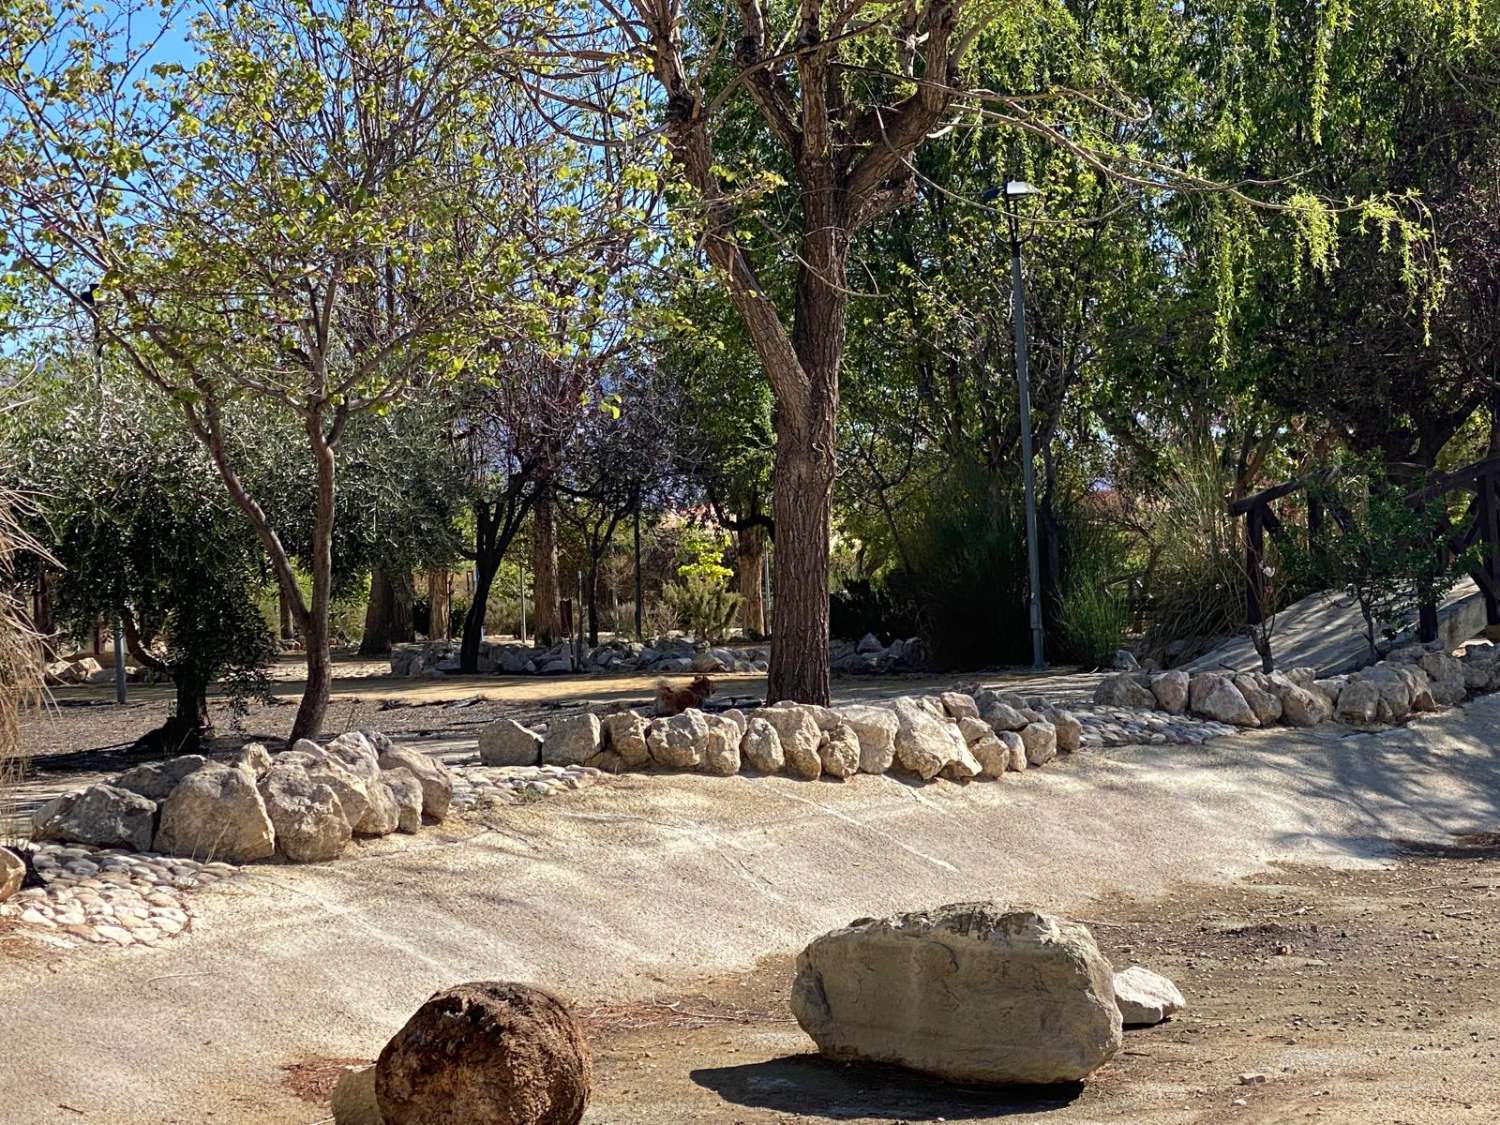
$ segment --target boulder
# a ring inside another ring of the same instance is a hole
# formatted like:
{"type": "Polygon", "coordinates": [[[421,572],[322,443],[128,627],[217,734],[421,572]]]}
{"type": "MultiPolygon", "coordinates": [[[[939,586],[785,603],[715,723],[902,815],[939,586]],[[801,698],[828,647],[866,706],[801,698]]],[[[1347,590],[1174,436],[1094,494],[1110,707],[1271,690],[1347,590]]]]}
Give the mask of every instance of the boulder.
{"type": "Polygon", "coordinates": [[[1270,690],[1266,681],[1258,674],[1242,674],[1235,677],[1233,682],[1247,703],[1259,725],[1263,726],[1272,724],[1282,717],[1282,704],[1280,698],[1270,690]]]}
{"type": "Polygon", "coordinates": [[[164,800],[182,779],[206,764],[207,760],[203,755],[183,755],[164,762],[149,763],[136,766],[121,773],[113,782],[115,786],[154,801],[164,800]]]}
{"type": "Polygon", "coordinates": [[[871,654],[883,652],[885,647],[873,633],[867,633],[857,644],[856,651],[861,654],[871,654]]]}
{"type": "Polygon", "coordinates": [[[27,866],[20,856],[9,849],[0,846],[0,903],[5,902],[21,889],[27,875],[27,866]]]}
{"type": "Polygon", "coordinates": [[[822,771],[822,762],[819,753],[822,732],[809,709],[799,706],[762,708],[758,714],[776,730],[784,759],[786,772],[792,776],[810,780],[818,778],[822,771]]]}
{"type": "Polygon", "coordinates": [[[375,1066],[375,1095],[384,1125],[578,1125],[588,1104],[593,1062],[583,1032],[567,1005],[550,993],[524,985],[499,982],[473,982],[443,990],[426,1001],[382,1050],[375,1066]]]}
{"type": "Polygon", "coordinates": [[[738,725],[720,716],[708,715],[706,719],[708,726],[708,734],[704,749],[701,768],[707,773],[718,776],[733,776],[739,772],[741,764],[740,742],[741,736],[738,725]]]}
{"type": "Polygon", "coordinates": [[[320,862],[336,858],[343,853],[352,836],[352,827],[333,788],[325,783],[313,780],[303,766],[292,762],[279,762],[259,782],[258,788],[275,831],[276,851],[292,862],[320,862]]]}
{"type": "Polygon", "coordinates": [[[1387,661],[1361,671],[1359,681],[1374,686],[1378,694],[1376,721],[1395,722],[1406,718],[1419,700],[1424,703],[1430,694],[1428,678],[1417,665],[1387,661]]]}
{"type": "Polygon", "coordinates": [[[1014,732],[1023,729],[1028,721],[1018,708],[1002,702],[993,702],[982,711],[982,718],[995,732],[1010,731],[1014,732]]]}
{"type": "Polygon", "coordinates": [[[792,1013],[825,1056],[836,1061],[894,1064],[956,1083],[1054,1083],[1080,1081],[1110,1059],[1121,1047],[1121,1016],[1114,997],[1111,969],[1086,927],[1032,911],[1008,911],[989,903],[953,905],[881,919],[863,919],[815,939],[799,956],[791,997],[792,1013]]]}
{"type": "Polygon", "coordinates": [[[446,767],[421,752],[408,747],[397,746],[382,734],[376,743],[379,767],[383,772],[399,768],[406,768],[421,784],[423,792],[423,816],[439,823],[446,817],[453,793],[453,776],[446,767]]]}
{"type": "Polygon", "coordinates": [[[648,720],[632,710],[603,716],[601,720],[601,731],[605,746],[617,754],[627,767],[635,768],[643,766],[650,760],[650,752],[647,743],[648,720]]]}
{"type": "Polygon", "coordinates": [[[1235,726],[1254,727],[1259,725],[1259,721],[1243,695],[1231,680],[1219,673],[1199,673],[1190,678],[1189,706],[1194,713],[1204,717],[1235,726]]]}
{"type": "Polygon", "coordinates": [[[840,709],[840,720],[854,731],[860,743],[860,772],[882,775],[889,769],[894,759],[895,739],[899,723],[895,712],[888,708],[869,705],[852,705],[840,709]]]}
{"type": "Polygon", "coordinates": [[[1138,670],[1140,666],[1136,658],[1128,649],[1117,649],[1113,655],[1111,661],[1111,666],[1114,670],[1129,672],[1138,670]]]}
{"type": "Polygon", "coordinates": [[[971,746],[980,739],[986,737],[993,737],[994,732],[986,722],[978,718],[966,716],[957,720],[959,729],[967,744],[971,746]]]}
{"type": "Polygon", "coordinates": [[[245,771],[211,762],[183,779],[160,806],[160,815],[153,846],[155,851],[207,861],[221,861],[238,864],[269,858],[276,852],[273,826],[255,780],[245,771]]]}
{"type": "MultiPolygon", "coordinates": [[[[1002,736],[991,730],[984,736],[969,744],[969,750],[980,766],[980,776],[991,778],[999,778],[1009,769],[1010,751],[1006,742],[1002,741],[1002,736]]],[[[1009,732],[1004,733],[1013,735],[1019,743],[1019,736],[1009,732]]]]}
{"type": "Polygon", "coordinates": [[[1423,655],[1417,664],[1430,680],[1429,691],[1434,702],[1440,706],[1452,706],[1462,703],[1467,696],[1463,663],[1446,652],[1431,652],[1423,655]]]}
{"type": "Polygon", "coordinates": [[[740,749],[744,764],[761,773],[772,774],[781,772],[786,762],[776,730],[765,719],[752,715],[748,720],[746,730],[742,737],[740,749]]]}
{"type": "Polygon", "coordinates": [[[257,778],[271,768],[273,760],[265,746],[257,741],[242,746],[231,761],[231,766],[246,772],[257,778]]]}
{"type": "Polygon", "coordinates": [[[1045,713],[1047,720],[1051,722],[1055,729],[1057,749],[1063,753],[1072,753],[1080,750],[1082,735],[1082,723],[1070,712],[1059,709],[1052,709],[1045,713]]]}
{"type": "Polygon", "coordinates": [[[967,717],[979,719],[979,712],[975,699],[966,693],[955,691],[941,693],[939,697],[943,708],[947,715],[955,720],[967,717]]]}
{"type": "Polygon", "coordinates": [[[124,847],[142,851],[151,849],[157,803],[133,791],[106,784],[96,784],[63,795],[42,806],[33,816],[33,837],[37,840],[51,840],[102,847],[124,847]]]}
{"type": "Polygon", "coordinates": [[[926,780],[936,778],[945,766],[962,751],[967,751],[967,745],[956,724],[937,717],[907,696],[897,701],[898,727],[895,740],[895,758],[902,768],[926,780]]]}
{"type": "Polygon", "coordinates": [[[702,762],[707,745],[709,729],[704,712],[690,708],[675,716],[654,721],[648,730],[648,748],[652,759],[663,767],[685,770],[696,769],[702,762]]]}
{"type": "Polygon", "coordinates": [[[1139,966],[1133,966],[1114,974],[1113,987],[1124,1027],[1154,1026],[1186,1008],[1186,1002],[1180,991],[1169,979],[1139,966]]]}
{"type": "Polygon", "coordinates": [[[1180,670],[1173,670],[1150,676],[1149,689],[1158,708],[1172,714],[1182,714],[1187,708],[1190,684],[1190,677],[1187,672],[1180,670]]]}
{"type": "Polygon", "coordinates": [[[842,780],[852,776],[860,770],[861,760],[861,745],[857,733],[848,725],[841,723],[831,730],[822,733],[819,746],[819,757],[823,773],[842,780]]]}
{"type": "Polygon", "coordinates": [[[540,764],[543,741],[542,736],[516,721],[506,718],[500,718],[484,726],[479,733],[478,745],[480,760],[483,765],[496,767],[533,766],[540,764]]]}
{"type": "Polygon", "coordinates": [[[1293,726],[1302,727],[1316,726],[1327,720],[1331,714],[1331,708],[1326,699],[1321,693],[1298,686],[1291,686],[1281,695],[1282,715],[1285,721],[1293,726]]]}
{"type": "Polygon", "coordinates": [[[1337,714],[1342,721],[1366,724],[1373,723],[1378,715],[1380,700],[1380,693],[1376,684],[1360,680],[1347,682],[1338,695],[1337,714]]]}
{"type": "Polygon", "coordinates": [[[421,782],[411,771],[403,767],[383,771],[381,785],[395,807],[397,823],[396,830],[411,835],[419,831],[422,823],[423,793],[421,782]]]}
{"type": "Polygon", "coordinates": [[[334,1125],[383,1125],[375,1092],[375,1067],[371,1065],[345,1067],[340,1075],[334,1088],[330,1109],[334,1125]]]}
{"type": "MultiPolygon", "coordinates": [[[[967,782],[980,775],[983,771],[982,765],[971,749],[966,745],[962,750],[956,751],[954,755],[943,767],[939,775],[946,780],[962,783],[967,782]]],[[[994,737],[992,731],[990,737],[994,737]]]]}
{"type": "Polygon", "coordinates": [[[1102,705],[1146,709],[1155,709],[1157,705],[1156,697],[1150,687],[1143,683],[1139,674],[1122,672],[1105,676],[1095,688],[1094,703],[1102,705]]]}
{"type": "Polygon", "coordinates": [[[557,718],[550,725],[548,733],[541,747],[541,760],[543,764],[564,766],[582,764],[601,749],[601,727],[598,717],[591,712],[586,712],[557,718]]]}
{"type": "Polygon", "coordinates": [[[1056,729],[1052,723],[1044,721],[1029,723],[1019,734],[1024,748],[1025,758],[1029,766],[1039,766],[1054,759],[1057,754],[1056,729]]]}

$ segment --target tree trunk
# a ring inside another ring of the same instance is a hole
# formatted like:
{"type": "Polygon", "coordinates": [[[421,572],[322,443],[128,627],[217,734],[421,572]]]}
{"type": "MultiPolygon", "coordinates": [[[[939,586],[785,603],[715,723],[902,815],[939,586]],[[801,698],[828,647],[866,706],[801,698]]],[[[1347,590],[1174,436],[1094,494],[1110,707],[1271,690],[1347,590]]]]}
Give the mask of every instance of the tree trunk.
{"type": "Polygon", "coordinates": [[[467,674],[476,674],[480,644],[483,640],[487,601],[500,564],[500,552],[481,551],[476,561],[474,596],[464,623],[460,652],[460,668],[467,674]]]}
{"type": "Polygon", "coordinates": [[[765,552],[765,527],[753,525],[737,531],[736,552],[737,586],[740,597],[740,620],[742,629],[751,639],[760,640],[766,633],[762,575],[765,552]]]}
{"type": "Polygon", "coordinates": [[[371,656],[389,653],[392,647],[393,619],[396,613],[396,592],[384,569],[376,565],[371,571],[370,588],[361,641],[358,651],[360,655],[371,656]]]}
{"type": "Polygon", "coordinates": [[[598,646],[598,569],[597,560],[586,573],[587,588],[585,592],[585,596],[587,607],[588,643],[591,648],[598,646]]]}
{"type": "Polygon", "coordinates": [[[315,738],[321,730],[331,691],[330,613],[332,593],[332,536],[334,524],[335,454],[323,433],[321,416],[315,412],[308,415],[306,425],[315,459],[317,487],[311,556],[312,592],[304,633],[307,669],[307,681],[290,736],[292,742],[305,738],[315,738]]]}
{"type": "Polygon", "coordinates": [[[392,643],[407,643],[415,640],[415,630],[413,616],[415,593],[414,583],[409,573],[403,572],[393,577],[388,577],[392,591],[391,610],[389,620],[389,638],[392,643]]]}
{"type": "Polygon", "coordinates": [[[294,639],[295,635],[291,607],[285,594],[278,584],[277,594],[278,598],[279,636],[281,640],[286,641],[294,639]]]}
{"type": "Polygon", "coordinates": [[[556,513],[550,485],[545,483],[539,487],[533,513],[532,561],[534,581],[533,616],[533,633],[537,644],[545,646],[555,644],[561,633],[561,621],[556,522],[556,513]]]}
{"type": "Polygon", "coordinates": [[[212,732],[207,700],[207,683],[197,676],[179,675],[176,680],[175,712],[166,722],[158,733],[164,755],[177,756],[195,751],[212,732]]]}
{"type": "Polygon", "coordinates": [[[427,591],[429,610],[428,640],[447,640],[451,625],[451,577],[448,569],[438,569],[428,572],[427,591]]]}

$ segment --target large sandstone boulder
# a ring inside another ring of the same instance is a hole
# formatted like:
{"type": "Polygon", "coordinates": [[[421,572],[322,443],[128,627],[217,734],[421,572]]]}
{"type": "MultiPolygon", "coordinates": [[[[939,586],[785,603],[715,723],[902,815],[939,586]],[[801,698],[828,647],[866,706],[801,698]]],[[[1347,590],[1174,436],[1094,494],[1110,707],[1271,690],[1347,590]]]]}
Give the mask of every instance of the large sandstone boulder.
{"type": "Polygon", "coordinates": [[[860,771],[861,759],[861,744],[858,736],[850,725],[840,723],[832,729],[822,733],[819,746],[819,755],[822,772],[837,779],[846,779],[860,771]]]}
{"type": "Polygon", "coordinates": [[[1142,682],[1142,674],[1121,672],[1105,676],[1096,687],[1094,697],[1095,704],[1133,708],[1156,709],[1157,699],[1150,687],[1142,682]]]}
{"type": "Polygon", "coordinates": [[[275,831],[277,851],[291,862],[322,862],[336,858],[343,853],[352,836],[352,827],[333,788],[310,777],[304,767],[294,762],[277,762],[259,783],[258,788],[275,831]]]}
{"type": "Polygon", "coordinates": [[[1009,755],[1009,770],[1018,772],[1028,769],[1028,762],[1025,745],[1020,733],[1012,731],[997,732],[997,736],[1005,746],[1009,755]]]}
{"type": "Polygon", "coordinates": [[[1025,751],[1026,762],[1031,766],[1040,766],[1054,759],[1057,754],[1056,728],[1050,722],[1042,721],[1030,722],[1019,734],[1025,751]]]}
{"type": "Polygon", "coordinates": [[[591,1053],[578,1023],[564,1002],[547,992],[516,983],[478,982],[455,986],[433,995],[386,1045],[376,1063],[375,1094],[384,1125],[578,1125],[589,1100],[592,1071],[591,1053]]]}
{"type": "Polygon", "coordinates": [[[1159,709],[1175,714],[1182,714],[1187,708],[1190,684],[1190,677],[1187,672],[1180,670],[1173,670],[1150,676],[1149,689],[1159,709]]]}
{"type": "Polygon", "coordinates": [[[589,711],[578,714],[560,717],[552,721],[541,749],[542,764],[565,766],[583,764],[601,749],[601,728],[598,716],[589,711]]]}
{"type": "Polygon", "coordinates": [[[652,759],[664,767],[682,770],[696,769],[702,762],[708,739],[708,725],[704,713],[696,709],[689,709],[677,715],[651,723],[648,734],[648,747],[652,759]]]}
{"type": "Polygon", "coordinates": [[[1054,725],[1057,749],[1063,753],[1075,753],[1081,748],[1083,730],[1081,721],[1069,711],[1053,708],[1044,712],[1044,717],[1054,725]]]}
{"type": "Polygon", "coordinates": [[[1299,727],[1311,727],[1323,723],[1330,717],[1332,709],[1323,694],[1303,687],[1292,685],[1281,696],[1283,718],[1288,724],[1299,727]]]}
{"type": "Polygon", "coordinates": [[[1338,694],[1337,714],[1342,721],[1363,724],[1373,723],[1377,717],[1380,703],[1380,693],[1377,684],[1361,680],[1347,682],[1338,694]]]}
{"type": "Polygon", "coordinates": [[[1114,974],[1113,985],[1123,1024],[1127,1027],[1154,1026],[1186,1008],[1186,1001],[1172,981],[1140,966],[1133,966],[1114,974]]]}
{"type": "Polygon", "coordinates": [[[841,720],[855,732],[860,744],[860,772],[883,775],[894,762],[895,739],[899,723],[895,712],[888,708],[869,705],[852,705],[842,708],[839,713],[841,720]]]}
{"type": "Polygon", "coordinates": [[[902,768],[926,780],[936,778],[946,765],[968,748],[957,724],[937,717],[917,702],[904,698],[897,701],[898,727],[895,742],[895,758],[902,768]]]}
{"type": "Polygon", "coordinates": [[[142,851],[151,849],[157,803],[134,792],[108,784],[96,784],[63,795],[42,806],[33,816],[33,837],[38,840],[52,840],[103,847],[124,847],[142,851]]]}
{"type": "Polygon", "coordinates": [[[982,712],[981,717],[997,733],[1008,731],[1015,732],[1024,728],[1028,720],[1019,708],[1005,702],[995,701],[988,704],[982,712]]]}
{"type": "Polygon", "coordinates": [[[537,766],[541,762],[542,736],[516,721],[506,718],[500,718],[484,726],[480,731],[478,746],[481,763],[488,767],[537,766]]]}
{"type": "Polygon", "coordinates": [[[453,776],[445,766],[417,750],[395,745],[386,736],[377,734],[372,740],[378,752],[378,765],[382,772],[402,768],[408,770],[421,784],[423,792],[423,816],[440,823],[447,815],[453,792],[453,776]]]}
{"type": "Polygon", "coordinates": [[[647,764],[651,760],[647,743],[648,721],[633,710],[605,715],[601,720],[602,736],[606,747],[618,755],[625,766],[631,768],[638,768],[647,764]]]}
{"type": "Polygon", "coordinates": [[[232,863],[244,863],[268,858],[275,853],[274,829],[254,779],[248,772],[211,762],[183,779],[160,807],[160,816],[153,846],[155,851],[207,861],[216,860],[232,863]]]}
{"type": "Polygon", "coordinates": [[[1430,682],[1430,692],[1433,699],[1439,706],[1452,706],[1462,703],[1466,697],[1464,667],[1461,661],[1446,652],[1431,652],[1423,655],[1418,662],[1419,667],[1425,672],[1430,682]]]}
{"type": "Polygon", "coordinates": [[[963,692],[951,691],[942,693],[939,697],[942,706],[947,716],[956,720],[966,717],[979,718],[979,712],[977,704],[973,697],[963,692]]]}
{"type": "Polygon", "coordinates": [[[154,801],[164,800],[182,779],[206,764],[207,760],[203,755],[183,755],[164,762],[148,763],[136,766],[120,774],[113,782],[115,786],[154,801]]]}
{"type": "MultiPolygon", "coordinates": [[[[1009,769],[1010,755],[1009,748],[1001,735],[989,730],[986,735],[970,743],[968,749],[980,766],[980,776],[991,778],[999,778],[1009,769]]],[[[1019,736],[1009,732],[1004,733],[1016,738],[1019,743],[1019,736]]]]}
{"type": "Polygon", "coordinates": [[[744,764],[760,773],[771,774],[779,773],[784,768],[785,760],[777,732],[766,720],[757,716],[751,716],[747,722],[746,730],[741,741],[741,754],[744,764]]]}
{"type": "Polygon", "coordinates": [[[980,775],[983,770],[982,764],[970,748],[966,745],[963,749],[956,751],[940,772],[939,776],[950,781],[965,783],[980,775]]]}
{"type": "Polygon", "coordinates": [[[1281,719],[1283,710],[1281,700],[1273,690],[1268,678],[1260,673],[1242,673],[1234,678],[1233,682],[1249,706],[1259,724],[1263,726],[1269,725],[1281,719]]]}
{"type": "Polygon", "coordinates": [[[863,919],[815,939],[799,956],[791,997],[792,1013],[827,1058],[893,1064],[960,1083],[1055,1083],[1081,1080],[1110,1059],[1121,1046],[1121,1019],[1112,987],[1112,970],[1085,927],[1031,911],[1007,911],[992,903],[954,905],[881,919],[863,919]]]}
{"type": "Polygon", "coordinates": [[[789,775],[809,780],[817,779],[822,774],[822,762],[819,754],[822,732],[810,709],[798,706],[782,707],[761,708],[758,714],[776,730],[785,762],[785,770],[789,775]]]}
{"type": "Polygon", "coordinates": [[[1218,673],[1200,673],[1191,677],[1189,697],[1189,707],[1195,714],[1224,723],[1237,726],[1255,727],[1260,725],[1259,720],[1241,692],[1229,678],[1218,673]]]}

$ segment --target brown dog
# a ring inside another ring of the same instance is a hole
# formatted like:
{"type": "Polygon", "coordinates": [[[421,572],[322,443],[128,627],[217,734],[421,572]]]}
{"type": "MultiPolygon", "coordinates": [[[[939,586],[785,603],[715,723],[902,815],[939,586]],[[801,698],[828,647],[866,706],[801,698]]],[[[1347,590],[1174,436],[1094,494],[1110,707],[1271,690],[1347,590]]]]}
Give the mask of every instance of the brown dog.
{"type": "Polygon", "coordinates": [[[706,675],[698,675],[687,686],[675,686],[664,680],[658,680],[656,704],[658,716],[673,716],[681,713],[687,709],[701,705],[703,701],[713,695],[716,689],[712,681],[706,675]]]}

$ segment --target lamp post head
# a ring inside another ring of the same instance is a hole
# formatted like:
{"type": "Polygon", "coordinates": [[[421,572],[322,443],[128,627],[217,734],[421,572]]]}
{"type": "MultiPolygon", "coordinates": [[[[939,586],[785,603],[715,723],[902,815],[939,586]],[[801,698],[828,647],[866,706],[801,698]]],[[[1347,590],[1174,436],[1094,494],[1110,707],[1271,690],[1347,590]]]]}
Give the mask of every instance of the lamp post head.
{"type": "Polygon", "coordinates": [[[1028,182],[1019,180],[1010,180],[1005,183],[1004,193],[1008,201],[1031,195],[1042,195],[1041,190],[1028,182]]]}

